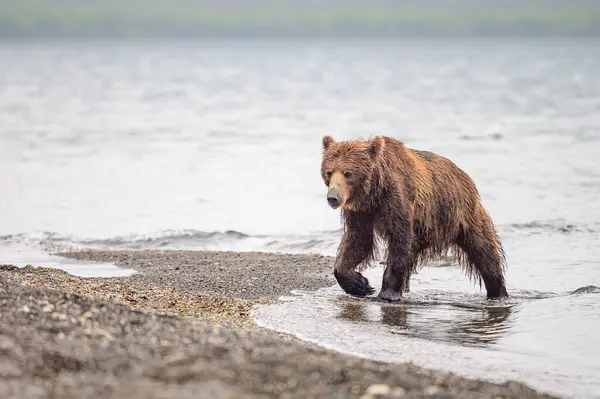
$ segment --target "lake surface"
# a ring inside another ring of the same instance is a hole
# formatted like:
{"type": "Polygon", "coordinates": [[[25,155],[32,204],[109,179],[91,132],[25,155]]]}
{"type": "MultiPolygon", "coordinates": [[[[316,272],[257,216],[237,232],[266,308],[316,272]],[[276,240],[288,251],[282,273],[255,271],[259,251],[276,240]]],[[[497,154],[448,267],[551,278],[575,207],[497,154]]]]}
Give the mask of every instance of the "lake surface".
{"type": "MultiPolygon", "coordinates": [[[[386,134],[402,140],[410,147],[437,152],[453,160],[473,177],[504,243],[508,260],[507,284],[511,300],[491,305],[457,267],[433,264],[414,276],[410,294],[402,304],[388,305],[346,297],[338,287],[293,295],[255,313],[258,322],[346,352],[387,361],[405,361],[487,379],[514,378],[551,393],[580,398],[600,397],[600,293],[594,288],[571,296],[575,289],[600,283],[600,42],[586,41],[516,39],[479,41],[249,41],[112,43],[106,42],[0,43],[0,263],[48,265],[79,275],[121,276],[133,272],[108,265],[82,264],[49,255],[53,252],[75,248],[138,248],[253,250],[334,254],[341,235],[339,213],[328,208],[319,172],[322,134],[340,139],[386,134]]],[[[368,270],[371,283],[379,288],[381,269],[368,270]]]]}

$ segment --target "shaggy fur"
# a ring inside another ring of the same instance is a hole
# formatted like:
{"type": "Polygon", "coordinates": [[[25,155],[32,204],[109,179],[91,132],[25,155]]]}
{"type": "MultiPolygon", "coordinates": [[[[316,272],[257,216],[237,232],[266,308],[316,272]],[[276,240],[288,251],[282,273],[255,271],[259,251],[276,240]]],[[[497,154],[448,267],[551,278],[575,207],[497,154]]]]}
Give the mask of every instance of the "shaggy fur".
{"type": "Polygon", "coordinates": [[[380,135],[372,140],[356,140],[336,142],[331,136],[325,136],[322,141],[323,149],[321,172],[324,183],[328,186],[328,201],[333,208],[341,208],[344,232],[334,265],[334,274],[340,286],[350,295],[365,296],[375,292],[357,268],[374,259],[379,238],[387,244],[386,265],[378,298],[390,301],[401,299],[403,293],[409,291],[410,277],[422,263],[442,259],[450,249],[456,262],[463,266],[469,277],[484,283],[488,298],[500,298],[508,296],[505,285],[505,255],[499,238],[489,215],[480,202],[480,196],[472,179],[451,161],[434,153],[409,149],[401,141],[380,135]]]}

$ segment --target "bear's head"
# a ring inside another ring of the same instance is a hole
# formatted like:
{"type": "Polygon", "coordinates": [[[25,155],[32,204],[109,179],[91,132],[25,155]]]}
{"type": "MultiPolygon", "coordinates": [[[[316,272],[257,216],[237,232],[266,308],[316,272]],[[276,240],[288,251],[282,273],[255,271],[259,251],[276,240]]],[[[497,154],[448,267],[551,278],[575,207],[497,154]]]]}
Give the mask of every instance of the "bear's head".
{"type": "Polygon", "coordinates": [[[337,142],[330,136],[323,136],[322,141],[323,151],[321,169],[322,179],[328,188],[327,201],[333,209],[341,208],[347,210],[359,210],[370,198],[371,183],[376,162],[384,147],[385,143],[383,136],[378,136],[371,140],[354,140],[337,142]]]}

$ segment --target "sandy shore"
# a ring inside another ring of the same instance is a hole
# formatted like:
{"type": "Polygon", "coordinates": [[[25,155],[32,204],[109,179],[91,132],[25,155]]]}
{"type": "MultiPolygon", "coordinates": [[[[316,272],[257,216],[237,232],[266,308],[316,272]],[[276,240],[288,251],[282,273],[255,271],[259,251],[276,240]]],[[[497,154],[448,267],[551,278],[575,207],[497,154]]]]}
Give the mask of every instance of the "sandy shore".
{"type": "Polygon", "coordinates": [[[139,274],[123,278],[79,278],[54,269],[0,267],[0,397],[13,398],[171,398],[366,398],[385,397],[530,398],[547,397],[519,383],[496,384],[464,378],[407,364],[386,364],[344,355],[256,327],[249,318],[249,310],[255,304],[271,301],[293,289],[309,290],[335,284],[330,272],[331,258],[325,257],[252,253],[168,251],[85,251],[64,255],[70,258],[114,263],[139,270],[139,274]]]}

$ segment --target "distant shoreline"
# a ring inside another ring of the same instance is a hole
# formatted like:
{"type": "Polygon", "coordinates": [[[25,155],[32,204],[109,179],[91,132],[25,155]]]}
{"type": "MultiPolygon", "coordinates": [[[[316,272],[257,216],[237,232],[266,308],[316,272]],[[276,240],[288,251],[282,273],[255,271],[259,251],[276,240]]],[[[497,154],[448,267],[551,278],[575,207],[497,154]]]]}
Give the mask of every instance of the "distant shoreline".
{"type": "Polygon", "coordinates": [[[153,44],[194,45],[252,45],[287,45],[295,43],[320,44],[336,46],[355,43],[359,45],[391,43],[395,44],[436,43],[460,44],[473,43],[491,44],[496,43],[556,43],[560,42],[581,44],[590,43],[596,43],[600,41],[600,35],[575,36],[571,35],[523,36],[514,35],[478,36],[421,35],[417,36],[340,36],[323,37],[315,36],[244,36],[170,37],[73,37],[69,36],[41,37],[0,37],[0,45],[13,44],[24,45],[53,44],[94,45],[98,44],[117,45],[153,44]]]}
{"type": "Polygon", "coordinates": [[[0,38],[149,38],[217,38],[306,37],[323,38],[346,37],[479,37],[528,36],[535,37],[572,36],[577,37],[600,37],[600,5],[572,3],[559,7],[546,6],[543,2],[528,2],[524,6],[515,1],[508,5],[479,2],[475,0],[455,0],[446,4],[409,0],[404,0],[394,4],[389,2],[375,3],[356,1],[334,1],[325,6],[306,4],[300,0],[292,1],[286,6],[267,0],[254,0],[250,2],[227,0],[221,2],[176,0],[166,3],[156,0],[108,1],[104,2],[90,1],[83,2],[26,0],[13,1],[0,0],[0,38]]]}
{"type": "MultiPolygon", "coordinates": [[[[0,32],[0,41],[56,41],[65,40],[88,41],[92,40],[107,41],[125,40],[130,41],[175,40],[290,40],[296,39],[301,40],[427,40],[502,39],[520,38],[543,39],[600,39],[600,31],[581,32],[573,31],[562,32],[548,31],[532,33],[518,32],[443,32],[396,32],[388,33],[376,31],[350,32],[339,31],[333,32],[308,31],[298,32],[276,31],[264,32],[248,30],[244,32],[222,32],[179,34],[164,34],[153,32],[148,32],[140,35],[130,34],[89,34],[85,32],[75,32],[71,33],[53,32],[24,33],[18,32],[0,32]]],[[[600,27],[600,18],[597,23],[600,27]]]]}

